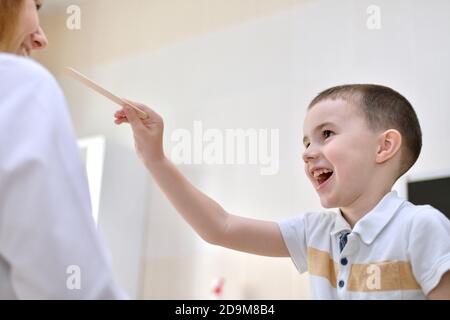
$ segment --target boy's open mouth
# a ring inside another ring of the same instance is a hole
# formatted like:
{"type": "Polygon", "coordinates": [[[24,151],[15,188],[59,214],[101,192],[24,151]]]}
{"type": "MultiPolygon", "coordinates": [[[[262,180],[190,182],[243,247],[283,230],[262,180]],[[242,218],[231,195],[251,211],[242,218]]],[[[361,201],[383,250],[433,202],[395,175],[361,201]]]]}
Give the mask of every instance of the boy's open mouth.
{"type": "Polygon", "coordinates": [[[311,172],[311,173],[314,178],[319,186],[320,186],[326,182],[333,174],[333,171],[329,169],[316,169],[311,172]]]}

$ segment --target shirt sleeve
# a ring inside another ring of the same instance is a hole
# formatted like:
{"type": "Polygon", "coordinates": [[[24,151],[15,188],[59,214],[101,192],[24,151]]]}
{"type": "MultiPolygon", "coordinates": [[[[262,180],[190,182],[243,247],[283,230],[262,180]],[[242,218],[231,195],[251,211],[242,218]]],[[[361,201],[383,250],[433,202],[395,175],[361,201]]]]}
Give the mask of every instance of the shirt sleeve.
{"type": "Polygon", "coordinates": [[[279,222],[279,226],[285,243],[287,247],[293,262],[299,272],[303,273],[307,271],[307,252],[306,229],[306,224],[307,214],[302,214],[292,218],[286,219],[279,222]]]}
{"type": "Polygon", "coordinates": [[[410,238],[408,251],[411,261],[413,273],[424,293],[426,295],[439,284],[441,278],[446,272],[450,270],[450,221],[441,212],[430,206],[424,206],[416,215],[413,220],[410,232],[410,238]]]}
{"type": "Polygon", "coordinates": [[[0,253],[9,265],[11,284],[18,299],[115,299],[126,298],[125,294],[117,288],[113,281],[110,265],[103,245],[98,235],[91,211],[87,182],[63,94],[53,77],[39,65],[29,62],[21,63],[2,70],[9,80],[0,79],[2,86],[0,128],[0,253]]]}

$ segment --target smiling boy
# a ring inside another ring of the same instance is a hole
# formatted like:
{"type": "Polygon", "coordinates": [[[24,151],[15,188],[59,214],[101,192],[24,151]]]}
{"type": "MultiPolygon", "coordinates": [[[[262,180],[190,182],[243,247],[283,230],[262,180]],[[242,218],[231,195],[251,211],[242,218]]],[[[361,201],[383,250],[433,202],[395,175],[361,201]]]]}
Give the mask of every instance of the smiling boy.
{"type": "Polygon", "coordinates": [[[322,206],[326,208],[339,208],[338,212],[307,213],[278,223],[240,217],[226,212],[223,208],[192,185],[165,156],[162,143],[164,125],[161,117],[151,109],[139,104],[147,113],[146,119],[140,119],[134,111],[127,107],[116,113],[116,124],[129,122],[132,127],[138,153],[155,180],[178,211],[203,239],[213,244],[248,253],[277,257],[291,257],[299,272],[310,272],[312,297],[318,299],[450,299],[450,223],[442,213],[430,206],[416,206],[400,198],[391,190],[395,181],[415,163],[421,151],[421,129],[416,115],[410,103],[400,94],[389,88],[376,85],[348,85],[331,88],[321,93],[310,104],[304,124],[304,155],[305,171],[319,195],[322,206]]]}

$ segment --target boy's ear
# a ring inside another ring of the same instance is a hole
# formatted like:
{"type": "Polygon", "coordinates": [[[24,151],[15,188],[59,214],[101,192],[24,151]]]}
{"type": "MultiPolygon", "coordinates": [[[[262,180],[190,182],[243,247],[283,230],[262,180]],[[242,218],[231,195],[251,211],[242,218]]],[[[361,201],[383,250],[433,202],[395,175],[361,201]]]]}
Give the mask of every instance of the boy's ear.
{"type": "Polygon", "coordinates": [[[379,138],[379,143],[376,155],[376,162],[379,164],[383,163],[395,156],[399,150],[401,146],[402,142],[402,137],[399,131],[394,129],[389,129],[381,134],[379,138]]]}

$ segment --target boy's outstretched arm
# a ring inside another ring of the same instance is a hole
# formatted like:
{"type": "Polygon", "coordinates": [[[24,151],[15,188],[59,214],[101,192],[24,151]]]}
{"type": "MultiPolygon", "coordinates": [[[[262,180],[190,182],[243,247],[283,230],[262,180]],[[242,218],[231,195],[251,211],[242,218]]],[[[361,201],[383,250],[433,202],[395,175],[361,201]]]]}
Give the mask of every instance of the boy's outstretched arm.
{"type": "Polygon", "coordinates": [[[204,240],[210,243],[236,250],[260,255],[278,257],[288,257],[289,253],[283,239],[277,223],[273,222],[250,219],[229,214],[216,202],[207,196],[190,183],[164,154],[162,141],[164,128],[163,120],[159,115],[149,108],[141,104],[130,102],[146,112],[148,117],[143,119],[130,107],[124,106],[124,109],[116,113],[116,124],[129,122],[133,130],[137,152],[147,168],[157,183],[174,207],[204,240]]]}

